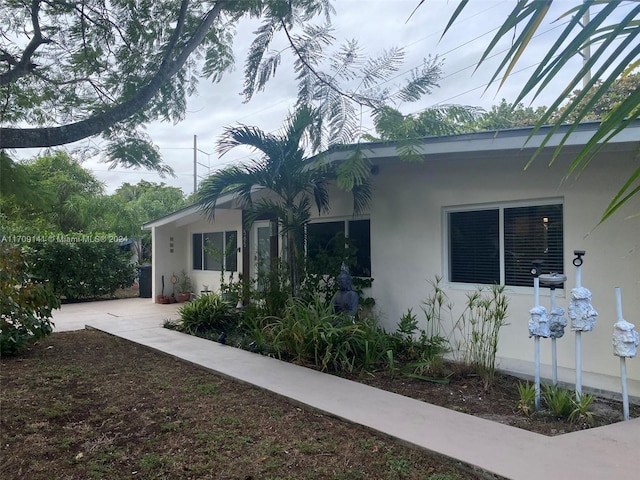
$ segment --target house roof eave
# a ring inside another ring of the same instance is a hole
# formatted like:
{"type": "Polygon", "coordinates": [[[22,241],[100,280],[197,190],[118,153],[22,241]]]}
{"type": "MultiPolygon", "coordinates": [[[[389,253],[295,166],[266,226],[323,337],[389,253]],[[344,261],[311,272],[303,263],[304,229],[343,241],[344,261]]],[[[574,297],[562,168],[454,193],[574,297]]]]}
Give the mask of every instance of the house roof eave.
{"type": "MultiPolygon", "coordinates": [[[[150,230],[154,227],[166,225],[173,222],[177,222],[191,215],[199,214],[202,215],[202,203],[195,203],[171,213],[153,220],[143,223],[141,228],[144,230],[150,230]]],[[[220,197],[216,205],[216,209],[237,208],[235,200],[236,198],[235,192],[229,192],[220,197]]]]}
{"type": "MultiPolygon", "coordinates": [[[[456,135],[424,137],[422,145],[418,146],[417,153],[424,155],[426,159],[431,156],[477,154],[484,152],[513,151],[533,152],[540,146],[553,126],[544,126],[534,133],[533,127],[469,133],[456,135]]],[[[363,149],[370,160],[398,158],[397,141],[382,142],[364,143],[356,145],[335,146],[322,154],[322,161],[329,163],[344,161],[357,148],[363,149]]],[[[578,125],[568,138],[563,138],[573,126],[565,124],[556,130],[546,144],[545,148],[554,149],[560,145],[567,147],[585,146],[597,130],[600,122],[589,122],[578,125]]],[[[640,120],[634,120],[607,143],[611,145],[638,144],[640,137],[640,120]]]]}

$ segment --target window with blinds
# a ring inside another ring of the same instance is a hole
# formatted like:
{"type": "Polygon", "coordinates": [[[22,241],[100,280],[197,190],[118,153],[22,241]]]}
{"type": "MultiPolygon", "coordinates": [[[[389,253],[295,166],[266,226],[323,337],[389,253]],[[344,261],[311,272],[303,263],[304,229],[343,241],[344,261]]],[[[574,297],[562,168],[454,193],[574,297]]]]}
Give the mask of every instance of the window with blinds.
{"type": "Polygon", "coordinates": [[[449,278],[451,282],[483,284],[502,284],[514,286],[533,286],[533,279],[530,272],[533,261],[541,261],[543,273],[563,273],[563,209],[561,204],[551,204],[513,207],[505,206],[479,210],[448,212],[448,232],[449,278]]]}

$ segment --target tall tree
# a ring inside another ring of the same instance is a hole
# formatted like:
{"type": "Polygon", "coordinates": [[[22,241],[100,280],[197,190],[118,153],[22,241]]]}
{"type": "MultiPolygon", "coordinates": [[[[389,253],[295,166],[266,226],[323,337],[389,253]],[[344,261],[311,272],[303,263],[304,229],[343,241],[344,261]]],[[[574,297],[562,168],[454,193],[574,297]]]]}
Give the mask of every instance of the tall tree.
{"type": "MultiPolygon", "coordinates": [[[[108,140],[107,157],[109,162],[155,169],[162,173],[171,173],[142,131],[144,125],[154,120],[178,122],[184,117],[187,97],[195,91],[200,78],[217,81],[234,65],[232,44],[237,24],[245,16],[263,18],[246,61],[243,95],[247,101],[275,74],[284,52],[293,53],[300,105],[316,101],[325,121],[317,126],[341,142],[350,137],[359,123],[353,103],[375,107],[389,98],[389,89],[375,89],[380,79],[399,68],[403,57],[402,49],[393,48],[372,59],[364,59],[356,42],[349,42],[332,56],[325,55],[325,50],[334,42],[330,21],[333,10],[329,0],[89,0],[76,2],[34,0],[30,2],[13,1],[0,4],[0,149],[58,146],[101,134],[108,140]],[[270,48],[279,36],[289,48],[270,48]],[[310,22],[319,16],[325,22],[317,26],[310,22]],[[355,81],[352,88],[343,87],[340,82],[355,81]]],[[[425,61],[425,66],[414,71],[413,78],[400,89],[406,99],[419,98],[431,85],[438,68],[433,62],[425,61]]]]}
{"type": "Polygon", "coordinates": [[[142,180],[135,184],[123,183],[115,192],[113,197],[117,198],[122,201],[134,212],[137,219],[138,228],[143,223],[163,216],[185,207],[187,204],[184,193],[180,188],[168,186],[164,183],[156,183],[142,180]]]}
{"type": "MultiPolygon", "coordinates": [[[[249,146],[262,154],[261,158],[248,163],[229,167],[213,174],[203,181],[198,191],[198,197],[206,213],[213,216],[219,199],[224,193],[231,193],[240,200],[242,206],[248,213],[249,223],[263,215],[276,219],[287,238],[288,265],[290,274],[292,293],[296,294],[297,280],[297,269],[296,262],[302,229],[309,221],[313,202],[319,213],[326,213],[329,209],[328,185],[336,176],[337,172],[333,166],[319,163],[310,159],[305,151],[305,139],[317,121],[318,112],[307,107],[300,107],[290,118],[279,134],[266,133],[258,128],[242,125],[228,129],[218,142],[221,156],[238,146],[249,146]],[[255,187],[261,187],[272,194],[267,198],[254,199],[255,187]]],[[[361,211],[369,202],[369,185],[365,182],[353,185],[354,211],[361,211]]]]}
{"type": "MultiPolygon", "coordinates": [[[[585,114],[583,120],[588,121],[595,121],[604,119],[614,111],[621,102],[625,101],[635,91],[640,88],[640,73],[633,73],[628,75],[623,75],[615,80],[606,91],[599,95],[595,103],[592,103],[591,110],[585,114]]],[[[558,111],[553,117],[555,119],[561,116],[565,117],[565,122],[573,122],[578,120],[576,112],[569,110],[574,100],[580,96],[580,106],[591,102],[592,98],[602,87],[602,82],[598,81],[590,90],[587,95],[583,95],[583,89],[574,90],[569,96],[567,105],[561,106],[558,111]]]]}
{"type": "MultiPolygon", "coordinates": [[[[536,124],[535,131],[549,122],[554,123],[537,152],[544,147],[562,124],[572,117],[573,125],[565,135],[564,140],[573,133],[580,121],[586,119],[598,101],[606,95],[617,78],[631,74],[640,64],[640,2],[585,0],[563,13],[562,17],[567,19],[565,27],[556,31],[556,40],[523,87],[513,104],[517,105],[529,94],[537,96],[550,85],[551,80],[561,77],[567,79],[566,86],[536,124]],[[590,54],[575,75],[567,75],[568,61],[590,49],[590,54]],[[555,112],[579,84],[584,84],[581,92],[572,98],[562,113],[554,117],[555,112]],[[595,12],[587,23],[583,24],[584,15],[595,12]]],[[[503,74],[502,84],[525,53],[532,39],[548,13],[553,0],[519,0],[515,5],[481,56],[479,64],[483,63],[497,47],[501,39],[514,37],[510,47],[492,76],[492,82],[503,74]]],[[[621,131],[640,115],[640,87],[636,85],[621,99],[602,120],[599,129],[571,164],[569,174],[582,171],[603,145],[621,131]]],[[[631,198],[640,193],[640,164],[622,186],[603,213],[602,221],[606,220],[631,198]]],[[[468,0],[461,0],[448,23],[445,34],[468,4],[468,0]]],[[[561,141],[553,158],[557,157],[565,141],[561,141]]],[[[427,0],[420,0],[417,7],[424,5],[427,0]]]]}
{"type": "Polygon", "coordinates": [[[503,98],[499,104],[493,106],[490,110],[482,114],[476,119],[468,124],[466,128],[473,131],[480,131],[530,127],[535,126],[539,119],[546,113],[546,107],[527,107],[522,103],[515,105],[509,103],[503,98]]]}
{"type": "Polygon", "coordinates": [[[465,131],[465,126],[471,123],[481,115],[482,109],[478,107],[455,105],[443,105],[426,109],[417,114],[403,115],[399,111],[389,107],[382,108],[375,116],[375,128],[381,140],[396,140],[420,138],[430,136],[452,135],[465,131]]]}
{"type": "Polygon", "coordinates": [[[58,151],[49,155],[41,156],[24,164],[36,190],[43,201],[39,204],[27,206],[27,210],[30,216],[42,216],[50,222],[53,229],[64,232],[81,232],[87,229],[89,220],[87,214],[90,210],[93,217],[99,217],[94,209],[83,209],[84,199],[101,196],[104,192],[104,186],[90,171],[84,168],[64,151],[58,151]]]}

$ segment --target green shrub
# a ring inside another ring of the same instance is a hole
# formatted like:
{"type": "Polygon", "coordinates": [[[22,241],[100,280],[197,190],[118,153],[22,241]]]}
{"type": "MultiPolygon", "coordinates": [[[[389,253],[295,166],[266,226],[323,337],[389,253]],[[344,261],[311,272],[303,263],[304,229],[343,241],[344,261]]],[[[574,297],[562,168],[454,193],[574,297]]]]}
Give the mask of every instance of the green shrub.
{"type": "Polygon", "coordinates": [[[427,323],[429,330],[419,328],[417,316],[413,312],[411,308],[401,318],[397,330],[392,336],[394,343],[392,349],[397,360],[403,365],[402,372],[406,375],[427,380],[437,380],[431,376],[442,374],[443,359],[449,348],[447,339],[440,335],[436,329],[429,325],[431,319],[427,315],[427,323]]]}
{"type": "Polygon", "coordinates": [[[500,328],[508,324],[506,320],[508,315],[508,300],[504,292],[504,286],[492,285],[487,292],[481,288],[474,292],[467,295],[467,303],[453,330],[454,334],[453,344],[459,355],[458,361],[464,366],[474,371],[484,379],[485,388],[489,388],[493,383],[495,374],[495,361],[498,345],[500,328]]]}
{"type": "Polygon", "coordinates": [[[552,414],[559,418],[569,418],[573,409],[573,394],[570,390],[554,385],[544,385],[542,394],[546,404],[552,414]]]}
{"type": "Polygon", "coordinates": [[[357,322],[353,323],[347,316],[334,314],[331,303],[325,302],[320,296],[316,296],[312,302],[308,303],[299,298],[290,300],[282,317],[270,317],[265,328],[265,335],[279,357],[293,359],[299,363],[310,363],[323,370],[352,372],[358,370],[370,370],[385,360],[391,343],[389,336],[372,321],[357,322]]]}
{"type": "Polygon", "coordinates": [[[543,389],[543,396],[548,408],[556,417],[567,419],[572,422],[585,421],[592,424],[593,418],[593,413],[589,410],[594,400],[594,395],[584,393],[578,396],[574,391],[554,385],[545,385],[543,389]]]}
{"type": "Polygon", "coordinates": [[[39,278],[49,281],[55,295],[62,299],[71,300],[94,298],[106,295],[113,295],[117,289],[131,286],[135,278],[135,266],[130,263],[130,254],[120,251],[113,235],[105,234],[45,234],[37,236],[45,239],[28,245],[28,258],[33,267],[33,274],[39,278]]]}
{"type": "Polygon", "coordinates": [[[223,300],[220,295],[213,293],[209,293],[184,304],[178,310],[180,321],[177,330],[194,335],[216,334],[233,331],[238,327],[238,318],[231,304],[223,300]]]}
{"type": "Polygon", "coordinates": [[[576,422],[583,420],[590,424],[593,422],[594,414],[589,409],[594,400],[594,396],[583,392],[580,396],[572,397],[572,406],[571,411],[568,417],[569,421],[576,422]]]}
{"type": "Polygon", "coordinates": [[[20,249],[3,243],[0,248],[0,354],[13,354],[23,352],[30,343],[50,334],[52,330],[51,313],[54,308],[59,308],[59,301],[52,292],[49,284],[32,280],[28,273],[28,265],[20,249]]]}
{"type": "Polygon", "coordinates": [[[536,389],[535,385],[528,382],[525,383],[519,382],[517,387],[520,398],[517,404],[517,409],[527,416],[532,415],[535,411],[536,389]]]}

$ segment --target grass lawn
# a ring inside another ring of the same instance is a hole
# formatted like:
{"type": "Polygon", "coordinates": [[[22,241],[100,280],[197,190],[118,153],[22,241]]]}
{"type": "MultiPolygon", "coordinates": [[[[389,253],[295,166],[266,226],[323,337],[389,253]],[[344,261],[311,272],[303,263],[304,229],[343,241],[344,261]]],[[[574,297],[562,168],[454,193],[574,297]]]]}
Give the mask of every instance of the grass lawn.
{"type": "Polygon", "coordinates": [[[451,480],[479,478],[482,474],[441,457],[406,446],[357,426],[304,409],[275,396],[126,341],[93,330],[53,334],[20,357],[0,359],[0,443],[2,450],[0,473],[1,479],[240,479],[396,479],[451,480]]]}

